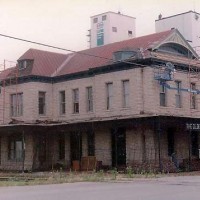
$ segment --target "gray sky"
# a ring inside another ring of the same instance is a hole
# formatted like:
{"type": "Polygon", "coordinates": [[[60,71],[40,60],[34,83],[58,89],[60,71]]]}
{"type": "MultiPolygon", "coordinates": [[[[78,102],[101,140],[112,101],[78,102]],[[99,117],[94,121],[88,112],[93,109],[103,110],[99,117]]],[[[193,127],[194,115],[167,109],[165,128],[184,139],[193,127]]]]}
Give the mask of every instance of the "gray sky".
{"type": "MultiPolygon", "coordinates": [[[[160,13],[165,17],[176,14],[193,10],[200,13],[200,0],[0,0],[0,34],[3,34],[48,44],[68,49],[76,50],[80,50],[88,48],[87,37],[87,30],[90,29],[90,16],[109,11],[120,12],[123,14],[136,17],[136,36],[146,35],[155,32],[155,21],[160,13]]],[[[30,48],[36,48],[51,51],[55,51],[57,50],[27,43],[6,38],[0,36],[0,64],[3,64],[4,60],[16,61],[24,52],[30,48]]],[[[6,61],[6,68],[11,66],[14,64],[6,61]]],[[[62,51],[56,51],[62,53],[69,53],[62,51]]]]}

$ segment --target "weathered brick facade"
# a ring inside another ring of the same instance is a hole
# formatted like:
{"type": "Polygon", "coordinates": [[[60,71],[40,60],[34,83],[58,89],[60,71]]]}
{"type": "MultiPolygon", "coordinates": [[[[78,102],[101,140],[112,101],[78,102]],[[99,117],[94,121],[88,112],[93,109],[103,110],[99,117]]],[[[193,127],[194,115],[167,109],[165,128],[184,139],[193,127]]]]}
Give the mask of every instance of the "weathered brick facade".
{"type": "MultiPolygon", "coordinates": [[[[173,132],[173,140],[172,144],[174,153],[176,152],[176,160],[182,164],[190,159],[197,159],[198,155],[192,155],[189,145],[190,141],[188,130],[186,130],[186,121],[192,119],[198,119],[200,115],[199,95],[196,95],[196,101],[197,107],[191,110],[191,93],[186,91],[181,91],[181,108],[176,108],[176,89],[166,89],[166,106],[160,106],[160,85],[159,81],[154,79],[155,71],[153,63],[140,65],[134,64],[122,64],[126,68],[109,69],[104,72],[91,74],[82,77],[61,79],[57,81],[44,81],[39,79],[32,81],[26,81],[16,84],[7,85],[2,88],[0,99],[0,121],[1,125],[0,132],[0,169],[11,170],[29,170],[52,169],[61,166],[70,169],[72,166],[72,155],[73,145],[71,135],[77,131],[80,135],[81,145],[78,150],[82,153],[81,156],[88,156],[88,149],[89,149],[87,132],[92,130],[94,134],[94,155],[98,161],[101,161],[103,166],[111,167],[118,167],[118,165],[138,167],[144,165],[153,168],[161,168],[167,171],[173,169],[172,155],[169,155],[170,131],[173,132]],[[16,133],[22,134],[25,146],[23,161],[9,160],[9,149],[13,150],[9,145],[9,136],[16,133]],[[11,117],[10,94],[23,93],[23,115],[18,117],[11,117]],[[123,92],[122,81],[129,80],[129,107],[123,108],[123,92]],[[112,108],[107,110],[106,106],[107,102],[106,84],[113,83],[113,91],[112,108]],[[86,88],[91,86],[93,90],[93,112],[87,112],[87,103],[86,88]],[[39,92],[45,92],[45,115],[38,115],[39,106],[38,98],[39,92]],[[79,113],[73,113],[73,89],[79,89],[79,113]],[[65,114],[60,115],[60,91],[65,91],[65,114]],[[59,134],[64,134],[64,158],[59,159],[59,153],[62,147],[59,143],[59,134]],[[124,146],[119,148],[126,148],[122,152],[116,148],[120,139],[124,135],[125,139],[124,146]],[[117,133],[121,127],[126,133],[117,133]],[[118,139],[114,139],[116,133],[120,135],[118,139]],[[125,157],[125,163],[122,162],[125,157]],[[8,124],[12,121],[12,125],[8,124]]],[[[167,82],[171,87],[175,87],[175,81],[180,81],[183,89],[189,89],[191,82],[196,84],[196,89],[200,88],[200,82],[198,77],[194,78],[189,74],[188,70],[177,70],[172,81],[167,82]]],[[[200,137],[197,135],[197,141],[195,148],[200,144],[200,137]]]]}

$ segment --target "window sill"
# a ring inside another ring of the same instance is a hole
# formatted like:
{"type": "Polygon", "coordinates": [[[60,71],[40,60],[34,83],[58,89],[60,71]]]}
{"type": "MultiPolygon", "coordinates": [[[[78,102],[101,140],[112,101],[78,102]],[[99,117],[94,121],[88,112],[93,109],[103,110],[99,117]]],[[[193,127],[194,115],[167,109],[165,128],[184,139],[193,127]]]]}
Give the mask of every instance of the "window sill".
{"type": "Polygon", "coordinates": [[[94,111],[87,111],[87,114],[94,114],[94,111]]]}
{"type": "Polygon", "coordinates": [[[130,110],[131,109],[130,105],[129,107],[122,107],[121,110],[130,110]]]}
{"type": "Polygon", "coordinates": [[[104,111],[109,112],[111,112],[115,110],[113,109],[108,109],[107,111],[107,109],[104,111]]]}
{"type": "Polygon", "coordinates": [[[66,114],[60,114],[59,117],[66,117],[66,114]]]}
{"type": "Polygon", "coordinates": [[[80,113],[74,113],[70,114],[75,116],[77,115],[80,115],[80,113]]]}

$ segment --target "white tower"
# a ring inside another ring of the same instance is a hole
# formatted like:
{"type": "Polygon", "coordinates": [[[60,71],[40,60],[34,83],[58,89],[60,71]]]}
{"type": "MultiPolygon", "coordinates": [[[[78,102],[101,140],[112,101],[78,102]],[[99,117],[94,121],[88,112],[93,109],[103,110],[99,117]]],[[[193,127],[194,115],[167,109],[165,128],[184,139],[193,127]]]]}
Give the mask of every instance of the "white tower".
{"type": "Polygon", "coordinates": [[[188,11],[188,12],[183,13],[167,17],[163,18],[162,17],[160,14],[158,20],[155,20],[155,26],[156,32],[160,32],[174,28],[178,29],[180,32],[184,37],[190,44],[198,54],[200,57],[200,14],[196,12],[192,11],[188,11]]]}
{"type": "Polygon", "coordinates": [[[133,17],[127,16],[120,13],[108,12],[100,14],[91,17],[91,28],[89,31],[89,35],[87,35],[91,38],[89,40],[91,49],[92,47],[101,46],[107,44],[124,40],[129,39],[135,37],[136,28],[135,27],[135,18],[133,17]]]}

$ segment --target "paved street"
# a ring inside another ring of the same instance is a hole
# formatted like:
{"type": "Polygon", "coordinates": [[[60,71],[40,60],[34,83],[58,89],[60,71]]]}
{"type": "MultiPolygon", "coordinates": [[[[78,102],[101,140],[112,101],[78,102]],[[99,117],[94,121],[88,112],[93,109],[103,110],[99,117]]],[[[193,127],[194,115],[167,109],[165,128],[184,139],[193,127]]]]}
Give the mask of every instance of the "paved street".
{"type": "Polygon", "coordinates": [[[77,183],[63,184],[53,185],[31,186],[7,187],[0,187],[0,200],[108,200],[162,200],[200,200],[200,176],[186,176],[184,177],[170,177],[155,179],[150,179],[144,180],[142,179],[129,182],[108,183],[77,183]]]}

